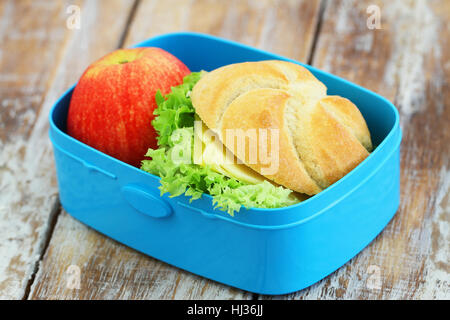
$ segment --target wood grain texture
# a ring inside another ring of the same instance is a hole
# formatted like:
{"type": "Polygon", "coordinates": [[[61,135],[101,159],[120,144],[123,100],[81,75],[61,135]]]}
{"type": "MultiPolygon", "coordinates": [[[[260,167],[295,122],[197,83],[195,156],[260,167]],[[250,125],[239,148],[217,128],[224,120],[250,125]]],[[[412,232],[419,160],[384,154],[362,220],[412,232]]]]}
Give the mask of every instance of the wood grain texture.
{"type": "Polygon", "coordinates": [[[319,14],[320,0],[249,0],[245,1],[237,0],[224,1],[216,0],[197,0],[193,1],[183,0],[176,0],[156,1],[142,0],[135,18],[132,23],[125,44],[127,46],[159,34],[171,32],[190,31],[206,33],[229,39],[286,56],[301,61],[306,61],[312,45],[319,14]]]}
{"type": "MultiPolygon", "coordinates": [[[[252,295],[203,279],[140,254],[105,237],[78,222],[63,212],[59,215],[43,259],[39,261],[59,208],[55,175],[50,143],[47,138],[47,115],[52,104],[81,74],[87,65],[123,42],[126,46],[161,33],[177,31],[195,31],[221,36],[306,62],[310,56],[319,14],[319,1],[261,0],[238,1],[188,0],[140,1],[126,36],[128,16],[133,7],[133,0],[37,1],[0,1],[0,298],[23,298],[32,279],[29,299],[248,299],[252,295]],[[66,8],[70,3],[81,7],[81,30],[66,29],[66,8]],[[70,265],[80,269],[80,289],[71,289],[70,265]]],[[[450,74],[449,39],[450,3],[445,0],[372,0],[356,1],[335,0],[326,2],[325,12],[312,57],[315,66],[353,81],[379,93],[393,101],[400,111],[404,138],[402,145],[401,202],[397,215],[375,241],[342,268],[313,286],[294,294],[276,297],[286,299],[450,299],[449,252],[450,175],[448,142],[450,138],[449,82],[450,74]],[[366,26],[368,5],[378,5],[381,10],[381,30],[371,30],[366,26]],[[381,288],[369,285],[379,271],[381,288]]]]}
{"type": "Polygon", "coordinates": [[[191,274],[163,263],[122,245],[83,225],[64,212],[59,217],[48,249],[37,275],[37,280],[33,286],[30,299],[131,299],[135,300],[152,299],[249,299],[251,295],[191,274]],[[80,285],[78,289],[72,285],[74,274],[71,270],[76,266],[80,271],[80,285]]]}
{"type": "Polygon", "coordinates": [[[29,279],[33,272],[43,244],[49,219],[55,211],[57,200],[57,191],[51,155],[46,136],[35,130],[43,97],[56,69],[55,62],[59,60],[67,35],[64,29],[65,19],[62,15],[64,3],[55,3],[42,8],[37,1],[1,1],[0,6],[0,90],[1,102],[0,125],[0,298],[22,298],[29,279]],[[23,13],[27,13],[27,18],[22,19],[23,13]],[[31,151],[30,144],[34,146],[31,151]]]}
{"type": "MultiPolygon", "coordinates": [[[[30,299],[250,299],[253,295],[196,276],[145,256],[115,242],[82,225],[64,213],[58,220],[46,254],[41,264],[31,291],[30,299]],[[70,265],[78,266],[81,271],[80,290],[66,288],[69,276],[66,272],[70,265]]],[[[141,1],[135,14],[125,41],[125,45],[130,45],[160,33],[187,30],[222,35],[252,45],[258,45],[267,50],[274,50],[276,45],[278,52],[305,61],[313,38],[319,6],[318,1],[291,1],[285,2],[263,1],[235,2],[231,7],[225,1],[141,1]],[[277,24],[274,18],[266,19],[265,12],[275,15],[279,14],[285,16],[289,11],[290,21],[299,31],[289,33],[287,24],[277,24]],[[295,37],[308,40],[300,40],[301,46],[296,47],[292,42],[295,37]],[[266,27],[271,31],[265,32],[266,27]],[[241,28],[246,31],[240,33],[241,28]]]]}
{"type": "Polygon", "coordinates": [[[277,298],[296,299],[450,299],[449,235],[450,203],[449,187],[450,179],[449,169],[450,109],[450,93],[449,89],[450,73],[449,39],[450,3],[446,1],[378,1],[328,1],[313,62],[315,66],[358,83],[390,99],[400,110],[403,137],[401,156],[401,201],[399,210],[394,218],[376,240],[342,268],[313,286],[297,293],[277,298]],[[381,29],[368,30],[366,22],[369,15],[366,11],[369,5],[378,5],[381,10],[381,29]],[[380,286],[376,286],[376,279],[379,275],[380,286]]]}
{"type": "Polygon", "coordinates": [[[52,220],[59,207],[52,151],[48,137],[48,113],[51,106],[56,100],[77,78],[88,63],[116,47],[132,4],[129,0],[97,1],[11,1],[0,1],[0,90],[1,102],[0,125],[0,298],[9,299],[19,299],[24,297],[29,282],[32,277],[46,241],[52,220]],[[70,4],[81,7],[81,29],[70,30],[65,23],[70,15],[66,11],[70,4]],[[102,32],[94,33],[90,30],[95,23],[101,27],[102,32]]]}

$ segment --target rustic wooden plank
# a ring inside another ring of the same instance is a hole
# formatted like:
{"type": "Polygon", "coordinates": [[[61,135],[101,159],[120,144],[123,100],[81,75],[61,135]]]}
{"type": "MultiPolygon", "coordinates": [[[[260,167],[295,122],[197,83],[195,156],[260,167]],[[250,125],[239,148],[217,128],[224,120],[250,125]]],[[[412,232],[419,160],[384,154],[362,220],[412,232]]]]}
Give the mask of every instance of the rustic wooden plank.
{"type": "Polygon", "coordinates": [[[171,32],[190,31],[206,33],[226,38],[302,61],[306,61],[312,45],[320,7],[320,0],[290,0],[232,0],[228,1],[212,0],[181,1],[177,0],[155,1],[142,0],[125,43],[127,46],[159,34],[171,32]]]}
{"type": "Polygon", "coordinates": [[[449,33],[450,3],[444,0],[426,1],[380,1],[369,0],[365,1],[328,1],[313,62],[315,66],[360,84],[385,96],[399,108],[404,138],[402,143],[401,170],[401,204],[396,216],[378,238],[360,254],[333,274],[308,289],[280,298],[295,299],[450,299],[449,252],[449,220],[450,206],[449,185],[450,181],[449,166],[450,155],[448,146],[450,115],[449,109],[450,93],[448,86],[450,79],[449,33]],[[366,11],[369,5],[378,5],[381,10],[381,29],[370,30],[365,23],[370,15],[366,11]]]}
{"type": "MultiPolygon", "coordinates": [[[[196,276],[145,256],[115,242],[82,225],[64,213],[58,219],[53,236],[33,285],[30,298],[35,299],[180,299],[250,299],[252,295],[196,276]],[[70,279],[74,276],[69,268],[80,270],[80,289],[73,289],[70,279]]],[[[319,9],[319,1],[250,1],[246,3],[239,1],[233,2],[231,6],[222,1],[141,1],[124,43],[127,46],[160,33],[187,30],[214,34],[280,53],[303,61],[307,60],[316,26],[319,9]],[[281,24],[276,21],[282,19],[288,19],[281,24]],[[299,39],[297,45],[294,39],[299,39]]]]}
{"type": "MultiPolygon", "coordinates": [[[[39,115],[39,111],[47,84],[51,79],[55,70],[55,63],[59,58],[68,34],[62,27],[65,23],[64,14],[59,14],[67,3],[52,3],[47,6],[39,6],[39,2],[25,1],[1,1],[0,6],[0,94],[1,98],[0,129],[0,298],[22,298],[33,271],[46,235],[47,223],[52,215],[57,198],[53,171],[48,148],[44,148],[31,155],[27,148],[31,140],[30,135],[39,115]],[[23,12],[27,12],[30,16],[22,17],[23,12]]],[[[45,145],[46,135],[33,137],[33,142],[45,145]]]]}
{"type": "Polygon", "coordinates": [[[130,299],[134,300],[155,299],[241,299],[251,298],[251,295],[242,292],[175,268],[140,253],[110,239],[83,225],[64,212],[59,216],[50,245],[38,274],[38,282],[32,291],[31,299],[130,299]],[[73,285],[73,280],[76,275],[73,270],[79,270],[79,288],[73,285]]]}
{"type": "Polygon", "coordinates": [[[0,125],[0,299],[20,299],[24,296],[48,237],[48,230],[59,207],[57,193],[57,186],[51,148],[48,136],[48,112],[52,104],[68,85],[75,82],[80,72],[88,62],[116,47],[132,4],[129,0],[99,1],[12,1],[0,1],[0,90],[1,102],[0,125]],[[69,29],[66,21],[75,11],[66,12],[70,5],[78,6],[81,10],[81,29],[69,29]],[[94,23],[98,24],[98,32],[93,33],[91,29],[94,23]]]}

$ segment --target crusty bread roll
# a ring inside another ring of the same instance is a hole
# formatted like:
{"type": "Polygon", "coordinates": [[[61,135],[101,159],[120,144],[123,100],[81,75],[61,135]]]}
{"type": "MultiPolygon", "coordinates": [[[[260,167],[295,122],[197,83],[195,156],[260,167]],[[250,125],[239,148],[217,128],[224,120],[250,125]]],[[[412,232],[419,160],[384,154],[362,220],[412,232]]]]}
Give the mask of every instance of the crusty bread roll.
{"type": "Polygon", "coordinates": [[[313,195],[328,187],[349,172],[368,156],[372,148],[370,134],[365,121],[357,107],[350,100],[337,96],[327,96],[327,88],[305,68],[292,62],[268,61],[239,63],[225,66],[205,74],[192,90],[191,97],[194,108],[204,123],[217,134],[222,142],[244,163],[270,180],[298,192],[313,195]],[[249,146],[253,142],[261,149],[259,142],[266,139],[268,152],[279,152],[279,164],[276,172],[267,173],[268,164],[258,157],[258,161],[250,161],[249,146]],[[240,129],[245,131],[258,128],[256,136],[249,135],[245,151],[237,149],[236,143],[226,140],[227,129],[240,129]],[[271,150],[270,137],[270,129],[278,129],[278,149],[271,150]],[[269,134],[262,135],[259,129],[268,129],[269,134]]]}

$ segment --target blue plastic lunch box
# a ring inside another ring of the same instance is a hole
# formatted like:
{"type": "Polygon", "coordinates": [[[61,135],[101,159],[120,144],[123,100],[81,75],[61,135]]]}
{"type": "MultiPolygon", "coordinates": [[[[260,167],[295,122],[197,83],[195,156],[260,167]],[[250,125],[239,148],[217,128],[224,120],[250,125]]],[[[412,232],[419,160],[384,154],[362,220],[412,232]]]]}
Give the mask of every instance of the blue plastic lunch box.
{"type": "Polygon", "coordinates": [[[206,195],[191,204],[186,196],[171,198],[167,195],[159,196],[159,178],[106,155],[65,134],[67,114],[73,88],[66,92],[56,103],[50,112],[50,137],[53,144],[61,203],[65,210],[75,218],[98,231],[136,250],[184,270],[240,289],[262,294],[286,294],[308,287],[338,269],[368,245],[382,231],[399,207],[399,182],[401,129],[397,110],[388,100],[355,84],[307,65],[270,53],[208,35],[192,33],[173,33],[155,37],[136,45],[159,47],[170,52],[186,64],[191,71],[210,70],[232,63],[273,59],[287,60],[303,65],[328,87],[328,93],[344,96],[356,104],[366,120],[376,149],[369,157],[343,178],[319,194],[303,202],[290,207],[275,209],[243,209],[233,217],[212,207],[212,197],[206,195]]]}

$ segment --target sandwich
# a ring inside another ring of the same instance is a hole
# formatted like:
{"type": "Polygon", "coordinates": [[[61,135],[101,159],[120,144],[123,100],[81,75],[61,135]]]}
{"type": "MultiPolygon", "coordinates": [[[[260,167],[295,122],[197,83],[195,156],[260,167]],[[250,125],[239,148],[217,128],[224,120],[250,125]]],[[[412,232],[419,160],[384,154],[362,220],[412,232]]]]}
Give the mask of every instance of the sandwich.
{"type": "Polygon", "coordinates": [[[141,169],[161,177],[161,193],[168,192],[171,196],[188,195],[194,200],[205,194],[212,195],[214,206],[231,214],[238,211],[241,207],[274,208],[290,206],[322,191],[343,177],[367,157],[373,148],[367,124],[357,107],[348,99],[338,96],[328,96],[326,86],[311,74],[306,68],[290,62],[272,60],[231,64],[209,72],[193,73],[185,77],[182,85],[175,87],[164,97],[158,92],[156,96],[157,107],[152,124],[158,134],[158,149],[149,149],[146,155],[152,159],[142,161],[141,169]]]}

